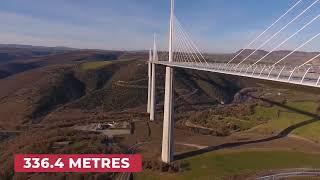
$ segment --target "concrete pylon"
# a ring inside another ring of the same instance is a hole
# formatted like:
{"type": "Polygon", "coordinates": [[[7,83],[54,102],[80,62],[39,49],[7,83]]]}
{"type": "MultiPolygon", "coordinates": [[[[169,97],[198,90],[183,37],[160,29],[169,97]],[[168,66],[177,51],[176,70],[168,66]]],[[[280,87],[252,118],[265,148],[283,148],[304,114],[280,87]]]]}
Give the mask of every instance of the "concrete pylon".
{"type": "MultiPolygon", "coordinates": [[[[150,110],[150,121],[154,121],[155,120],[156,102],[156,65],[155,63],[151,63],[151,93],[150,110]]],[[[152,56],[152,61],[158,61],[157,47],[156,44],[156,39],[154,36],[154,44],[152,56]]]]}
{"type": "Polygon", "coordinates": [[[155,119],[155,111],[156,101],[155,97],[156,81],[155,83],[156,79],[156,67],[154,63],[152,63],[151,66],[151,91],[150,108],[150,121],[154,121],[155,119]]]}
{"type": "MultiPolygon", "coordinates": [[[[162,157],[161,157],[163,162],[168,163],[172,162],[174,159],[173,155],[173,151],[174,147],[173,148],[174,130],[174,104],[173,100],[174,100],[173,88],[174,84],[173,83],[174,76],[173,68],[171,67],[166,67],[165,88],[164,112],[163,129],[162,150],[162,157]]],[[[170,26],[169,41],[169,62],[173,62],[173,39],[174,39],[173,35],[174,35],[173,31],[174,23],[173,19],[174,15],[174,0],[171,0],[170,26]]]]}
{"type": "Polygon", "coordinates": [[[152,55],[152,51],[150,48],[149,54],[148,69],[148,96],[147,109],[147,113],[150,113],[151,99],[151,69],[152,71],[151,67],[152,55]]]}
{"type": "Polygon", "coordinates": [[[173,145],[174,133],[173,128],[174,130],[174,105],[173,101],[174,97],[173,90],[173,68],[169,67],[166,67],[165,88],[164,112],[163,130],[162,149],[162,161],[166,163],[170,163],[174,160],[173,155],[173,149],[174,149],[173,145]]]}

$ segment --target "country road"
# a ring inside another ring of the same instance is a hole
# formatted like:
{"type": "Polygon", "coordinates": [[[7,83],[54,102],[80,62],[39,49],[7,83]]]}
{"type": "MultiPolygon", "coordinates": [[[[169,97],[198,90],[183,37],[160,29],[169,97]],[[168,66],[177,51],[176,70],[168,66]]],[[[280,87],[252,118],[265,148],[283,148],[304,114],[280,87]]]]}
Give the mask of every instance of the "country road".
{"type": "MultiPolygon", "coordinates": [[[[150,143],[151,142],[141,142],[139,143],[138,143],[134,145],[129,148],[128,147],[127,153],[130,154],[134,154],[137,148],[138,148],[143,145],[150,143]]],[[[116,180],[130,180],[132,177],[132,173],[120,173],[116,178],[116,180]]]]}
{"type": "Polygon", "coordinates": [[[290,169],[280,170],[276,172],[268,174],[269,175],[262,176],[255,179],[259,180],[274,180],[292,178],[296,178],[301,177],[305,178],[318,177],[320,176],[320,169],[302,168],[300,169],[290,169]]]}

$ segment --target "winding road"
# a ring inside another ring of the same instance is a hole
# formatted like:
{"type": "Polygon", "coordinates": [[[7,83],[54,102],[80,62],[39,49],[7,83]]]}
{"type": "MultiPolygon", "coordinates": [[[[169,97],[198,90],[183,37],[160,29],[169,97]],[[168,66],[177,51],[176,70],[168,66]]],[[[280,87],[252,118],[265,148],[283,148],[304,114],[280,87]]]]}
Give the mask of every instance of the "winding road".
{"type": "Polygon", "coordinates": [[[290,169],[280,170],[276,172],[268,174],[269,175],[262,176],[255,179],[259,180],[275,180],[289,178],[303,177],[306,178],[315,177],[319,177],[320,175],[320,169],[314,169],[303,168],[299,169],[290,169]]]}

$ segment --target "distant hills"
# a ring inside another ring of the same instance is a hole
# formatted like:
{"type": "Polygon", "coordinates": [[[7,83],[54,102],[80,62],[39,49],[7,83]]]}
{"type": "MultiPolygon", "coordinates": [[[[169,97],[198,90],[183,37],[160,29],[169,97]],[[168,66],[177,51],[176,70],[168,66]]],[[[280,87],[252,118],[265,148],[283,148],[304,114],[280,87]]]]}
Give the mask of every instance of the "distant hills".
{"type": "MultiPolygon", "coordinates": [[[[240,50],[234,53],[226,54],[208,54],[210,53],[205,54],[207,60],[210,61],[223,62],[227,62],[234,58],[234,57],[242,51],[242,53],[236,57],[233,61],[233,63],[238,63],[246,59],[245,62],[248,63],[253,63],[261,59],[260,64],[267,63],[274,63],[280,60],[285,57],[293,51],[285,50],[281,50],[272,52],[267,56],[264,58],[262,58],[270,52],[263,50],[248,49],[244,49],[246,50],[240,50]]],[[[282,61],[281,61],[280,65],[285,65],[283,64],[289,65],[289,64],[293,66],[296,65],[301,65],[302,63],[307,61],[319,54],[319,52],[310,52],[296,51],[282,61]]],[[[315,65],[320,65],[320,57],[311,62],[315,65]]]]}
{"type": "Polygon", "coordinates": [[[65,47],[61,46],[54,47],[38,46],[29,45],[13,44],[0,44],[0,48],[12,48],[29,49],[37,49],[54,50],[61,50],[59,51],[66,50],[76,50],[76,48],[65,47]]]}
{"type": "MultiPolygon", "coordinates": [[[[127,56],[128,58],[137,57],[148,59],[148,55],[147,51],[111,51],[105,50],[83,49],[78,49],[67,47],[50,47],[26,45],[14,44],[0,44],[0,79],[9,76],[13,74],[48,65],[61,64],[67,64],[84,61],[95,61],[116,60],[123,56],[127,56]]],[[[319,52],[295,52],[279,64],[298,65],[316,56],[319,52]]],[[[258,49],[253,55],[254,49],[245,49],[238,57],[234,59],[233,63],[239,63],[249,55],[252,54],[245,62],[253,63],[260,59],[270,52],[258,49]]],[[[262,63],[274,63],[281,59],[290,53],[291,51],[282,50],[280,51],[274,51],[260,62],[262,63]]],[[[223,54],[205,54],[207,61],[226,62],[231,59],[242,50],[235,53],[223,54]]],[[[167,53],[159,53],[159,57],[163,60],[167,59],[167,53]]],[[[313,64],[318,65],[320,64],[320,58],[313,61],[313,64]]]]}
{"type": "MultiPolygon", "coordinates": [[[[284,60],[281,64],[289,64],[291,65],[300,64],[314,57],[320,53],[318,52],[310,52],[296,51],[291,55],[284,60]]],[[[262,50],[249,49],[245,49],[238,58],[235,59],[239,61],[242,60],[251,54],[252,56],[247,60],[255,61],[259,60],[269,53],[268,51],[262,50]],[[254,51],[257,51],[253,54],[252,54],[254,51]]],[[[276,51],[272,52],[261,61],[262,62],[266,63],[271,62],[276,62],[285,57],[293,51],[285,50],[278,50],[280,51],[276,51]]],[[[316,59],[318,60],[314,60],[314,63],[318,61],[318,65],[319,63],[320,58],[316,59]]],[[[235,53],[238,54],[241,50],[237,52],[235,53]]]]}
{"type": "MultiPolygon", "coordinates": [[[[89,53],[94,53],[99,54],[99,58],[102,59],[106,58],[109,59],[109,55],[115,53],[120,54],[124,54],[124,52],[129,52],[127,51],[116,51],[112,50],[90,49],[79,49],[67,47],[57,46],[59,47],[55,47],[35,46],[31,45],[9,44],[0,44],[0,64],[2,63],[6,63],[10,61],[24,61],[29,60],[35,58],[44,57],[50,55],[60,55],[66,53],[72,54],[76,54],[78,53],[82,54],[85,52],[89,53]]],[[[148,51],[130,51],[130,53],[145,53],[148,51]]]]}
{"type": "Polygon", "coordinates": [[[8,44],[0,44],[0,63],[3,63],[11,61],[20,60],[24,60],[29,59],[35,57],[51,55],[52,54],[63,53],[75,50],[76,49],[64,47],[50,47],[34,46],[28,45],[8,44]]]}
{"type": "Polygon", "coordinates": [[[128,58],[145,56],[144,59],[148,57],[146,52],[132,52],[116,51],[100,50],[78,49],[71,48],[65,47],[52,47],[32,46],[28,45],[4,44],[0,44],[0,79],[19,73],[29,70],[46,66],[51,65],[74,64],[83,62],[102,61],[117,60],[123,58],[128,58]]]}

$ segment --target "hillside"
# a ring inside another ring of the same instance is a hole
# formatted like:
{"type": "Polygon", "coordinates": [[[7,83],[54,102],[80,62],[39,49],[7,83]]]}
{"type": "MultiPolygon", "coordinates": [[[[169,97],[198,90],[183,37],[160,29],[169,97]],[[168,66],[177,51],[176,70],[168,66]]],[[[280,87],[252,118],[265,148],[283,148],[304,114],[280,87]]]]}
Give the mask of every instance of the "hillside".
{"type": "MultiPolygon", "coordinates": [[[[116,60],[94,68],[89,70],[83,69],[83,65],[89,65],[94,63],[83,63],[79,65],[55,65],[38,68],[14,75],[0,80],[0,84],[6,84],[6,86],[0,90],[0,117],[10,121],[0,121],[1,129],[12,128],[16,128],[26,123],[35,121],[58,107],[67,105],[74,108],[90,110],[98,107],[103,104],[106,111],[115,110],[122,110],[139,106],[144,106],[146,101],[145,95],[147,91],[146,76],[146,65],[144,61],[128,60],[116,60]],[[136,87],[128,88],[126,85],[139,80],[142,87],[136,87]],[[20,113],[15,113],[18,109],[20,113]]],[[[230,78],[217,77],[205,73],[191,72],[180,69],[177,69],[176,88],[175,92],[178,97],[196,91],[196,93],[190,98],[176,102],[178,107],[182,103],[205,105],[210,104],[215,105],[224,102],[228,103],[232,101],[232,96],[244,85],[240,82],[233,84],[230,78]],[[186,80],[185,77],[191,77],[186,80]]],[[[158,94],[158,100],[161,105],[163,97],[163,73],[164,69],[159,67],[158,72],[157,81],[159,89],[158,94]]]]}
{"type": "MultiPolygon", "coordinates": [[[[129,147],[137,142],[149,142],[138,151],[143,154],[145,168],[150,169],[148,163],[153,164],[151,169],[160,167],[159,162],[154,162],[159,155],[162,125],[164,82],[164,67],[157,65],[157,110],[155,123],[148,122],[148,116],[146,112],[147,92],[147,67],[146,60],[149,56],[144,52],[132,52],[89,50],[73,50],[71,51],[9,62],[0,65],[7,74],[0,79],[0,141],[0,152],[3,156],[0,160],[0,175],[6,179],[19,178],[24,179],[24,174],[14,174],[12,170],[12,152],[17,153],[124,153],[129,147]],[[113,121],[134,123],[135,130],[132,134],[114,139],[115,143],[112,148],[106,148],[105,138],[102,134],[95,132],[83,132],[75,129],[76,126],[113,121]],[[55,144],[65,142],[70,143],[56,149],[55,144]],[[12,136],[7,132],[14,132],[12,136]],[[26,66],[18,68],[21,64],[26,66]]],[[[276,137],[272,142],[267,141],[242,147],[238,149],[246,150],[247,146],[251,148],[278,148],[284,146],[291,150],[306,151],[310,149],[317,151],[318,132],[316,127],[320,127],[319,122],[309,121],[310,117],[317,118],[319,111],[319,90],[273,83],[217,74],[176,68],[175,73],[175,116],[177,152],[182,153],[193,152],[195,147],[204,147],[218,145],[237,143],[244,141],[253,141],[258,138],[276,137]],[[297,136],[308,141],[290,138],[288,134],[297,136]]],[[[68,174],[61,174],[61,178],[110,178],[112,174],[82,174],[75,176],[68,174]]],[[[51,177],[47,174],[30,174],[27,178],[34,179],[51,177]]],[[[226,58],[231,55],[209,55],[218,58],[226,58]]],[[[158,176],[158,170],[149,172],[158,176]]],[[[187,160],[191,167],[198,167],[187,160]]],[[[148,173],[144,174],[148,180],[148,173]]],[[[183,169],[187,174],[189,170],[183,169]]]]}
{"type": "Polygon", "coordinates": [[[0,64],[2,63],[6,63],[12,61],[21,60],[25,60],[30,59],[36,57],[46,56],[54,54],[62,53],[74,50],[76,50],[71,48],[57,47],[46,47],[36,46],[26,45],[6,44],[0,44],[0,64]]]}
{"type": "MultiPolygon", "coordinates": [[[[246,63],[251,62],[249,63],[253,63],[261,59],[261,63],[274,63],[283,58],[292,52],[293,51],[282,50],[270,52],[272,53],[267,52],[269,51],[261,50],[250,49],[246,49],[244,50],[240,50],[233,54],[216,54],[218,55],[212,54],[206,54],[206,57],[212,61],[228,61],[230,60],[242,51],[242,53],[233,60],[234,63],[238,63],[242,61],[246,58],[247,58],[246,63]],[[263,59],[262,58],[269,53],[269,55],[267,56],[263,59]],[[250,55],[249,59],[247,57],[250,55]]],[[[319,52],[306,52],[296,51],[291,55],[281,62],[280,64],[288,64],[295,65],[299,65],[303,64],[300,62],[305,62],[309,60],[319,54],[319,52]]],[[[313,64],[318,65],[320,64],[320,59],[319,57],[313,61],[313,64]]]]}
{"type": "Polygon", "coordinates": [[[45,48],[47,47],[21,46],[23,47],[17,45],[13,46],[0,46],[0,79],[22,72],[51,65],[75,64],[83,62],[98,61],[104,61],[121,59],[126,59],[126,56],[132,57],[140,57],[145,55],[143,53],[127,52],[116,51],[94,50],[80,50],[68,48],[45,48]]]}

